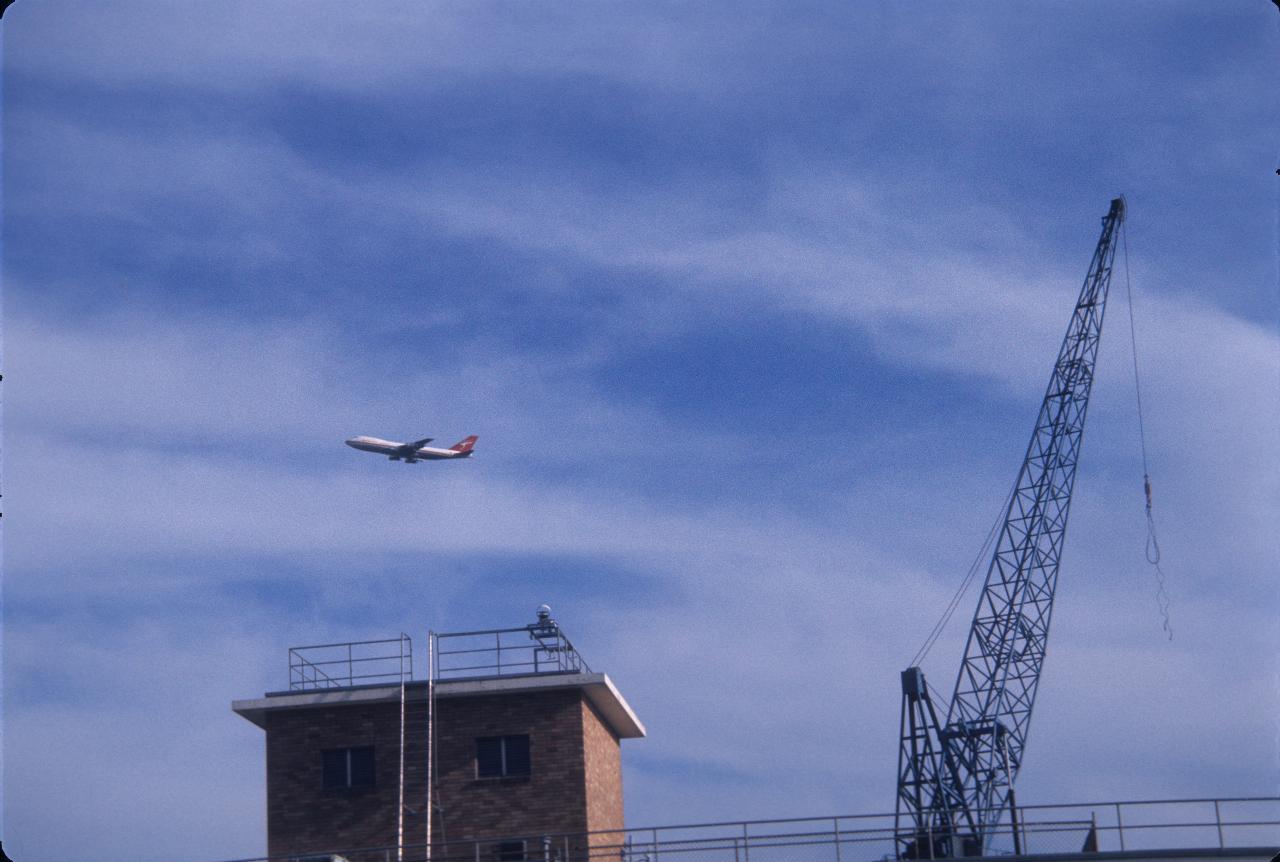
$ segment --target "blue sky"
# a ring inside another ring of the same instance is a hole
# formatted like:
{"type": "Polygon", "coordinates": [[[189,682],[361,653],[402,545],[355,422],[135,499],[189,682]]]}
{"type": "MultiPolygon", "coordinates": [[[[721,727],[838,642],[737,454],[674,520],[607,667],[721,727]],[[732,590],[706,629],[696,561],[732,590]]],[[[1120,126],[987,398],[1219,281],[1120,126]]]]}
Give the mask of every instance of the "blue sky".
{"type": "MultiPolygon", "coordinates": [[[[892,806],[899,677],[976,553],[1015,472],[1109,198],[1124,192],[1150,455],[1176,638],[1164,641],[1144,549],[1141,478],[1123,283],[1114,285],[1046,667],[1018,796],[1026,802],[1280,793],[1277,541],[1280,494],[1276,150],[1277,16],[1270,3],[786,4],[116,2],[99,4],[21,0],[4,17],[4,842],[15,859],[146,860],[248,856],[264,850],[262,732],[230,713],[229,701],[285,686],[288,646],[522,623],[545,600],[595,667],[609,671],[651,732],[623,749],[630,824],[887,811],[892,806]],[[471,462],[404,467],[350,451],[340,443],[357,432],[400,439],[481,437],[471,462]]],[[[924,665],[937,688],[953,680],[973,595],[924,665]]]]}

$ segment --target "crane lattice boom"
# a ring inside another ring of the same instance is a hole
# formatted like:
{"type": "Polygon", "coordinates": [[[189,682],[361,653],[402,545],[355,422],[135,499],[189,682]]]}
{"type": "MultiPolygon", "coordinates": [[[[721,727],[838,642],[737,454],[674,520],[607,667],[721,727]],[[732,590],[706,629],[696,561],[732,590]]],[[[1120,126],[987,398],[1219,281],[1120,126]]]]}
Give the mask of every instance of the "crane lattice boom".
{"type": "Polygon", "coordinates": [[[922,670],[914,667],[904,671],[897,809],[899,852],[904,859],[983,854],[1010,801],[1013,782],[1019,770],[1045,653],[1055,589],[1119,229],[1125,214],[1124,200],[1113,200],[1050,379],[991,560],[944,723],[940,725],[922,670]]]}

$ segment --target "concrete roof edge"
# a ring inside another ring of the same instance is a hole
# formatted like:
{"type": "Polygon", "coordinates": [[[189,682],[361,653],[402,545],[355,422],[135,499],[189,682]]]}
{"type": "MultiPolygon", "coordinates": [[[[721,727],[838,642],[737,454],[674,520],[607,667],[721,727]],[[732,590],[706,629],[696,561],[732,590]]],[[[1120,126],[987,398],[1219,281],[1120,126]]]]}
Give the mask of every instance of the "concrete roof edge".
{"type": "Polygon", "coordinates": [[[600,673],[603,690],[598,698],[595,694],[600,688],[593,687],[587,688],[587,695],[596,709],[602,713],[620,738],[644,738],[647,734],[646,729],[628,703],[608,676],[600,673]]]}
{"type": "MultiPolygon", "coordinates": [[[[435,692],[437,699],[564,689],[580,689],[620,738],[640,738],[646,735],[645,728],[610,678],[605,673],[576,673],[515,676],[436,681],[435,692]]],[[[232,710],[262,728],[266,729],[266,713],[276,710],[318,708],[354,704],[383,702],[399,700],[400,685],[394,684],[335,689],[272,693],[262,698],[232,701],[232,710]]],[[[417,679],[406,690],[407,699],[419,701],[426,697],[426,682],[417,679]]]]}

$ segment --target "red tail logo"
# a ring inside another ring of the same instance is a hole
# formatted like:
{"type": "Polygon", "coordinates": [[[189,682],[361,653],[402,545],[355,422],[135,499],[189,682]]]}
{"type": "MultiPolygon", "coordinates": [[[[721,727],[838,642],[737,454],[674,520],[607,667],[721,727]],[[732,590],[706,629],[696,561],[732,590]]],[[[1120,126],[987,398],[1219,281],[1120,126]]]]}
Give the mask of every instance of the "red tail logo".
{"type": "Polygon", "coordinates": [[[469,452],[473,449],[478,437],[473,435],[465,438],[458,443],[450,447],[450,451],[459,452],[469,452]]]}

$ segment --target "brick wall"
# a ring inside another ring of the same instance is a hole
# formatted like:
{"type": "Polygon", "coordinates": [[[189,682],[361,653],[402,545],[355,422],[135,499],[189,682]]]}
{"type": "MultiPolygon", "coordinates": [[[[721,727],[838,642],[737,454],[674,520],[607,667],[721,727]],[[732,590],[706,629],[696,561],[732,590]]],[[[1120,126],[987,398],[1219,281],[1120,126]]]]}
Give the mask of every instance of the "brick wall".
{"type": "MultiPolygon", "coordinates": [[[[587,831],[620,830],[624,827],[620,746],[619,741],[589,701],[583,699],[581,703],[586,779],[587,831]]],[[[617,843],[622,836],[600,836],[605,843],[617,843]]]]}
{"type": "MultiPolygon", "coordinates": [[[[267,733],[267,802],[268,854],[281,856],[326,850],[395,845],[397,830],[396,817],[399,771],[399,702],[342,707],[302,709],[269,714],[267,733]],[[376,783],[372,788],[323,790],[321,750],[372,745],[374,749],[376,783]]],[[[425,785],[425,702],[409,703],[406,714],[406,796],[408,806],[421,812],[424,806],[413,801],[422,798],[425,785]]],[[[421,816],[405,815],[406,843],[425,841],[425,822],[421,816]]]]}
{"type": "MultiPolygon", "coordinates": [[[[436,735],[438,768],[433,837],[436,843],[586,831],[622,827],[620,744],[579,689],[438,698],[436,735]],[[475,761],[477,737],[529,735],[531,775],[496,778],[477,778],[475,761]]],[[[268,853],[280,856],[395,844],[398,789],[400,713],[398,701],[272,711],[267,718],[268,853]],[[375,787],[335,790],[322,789],[322,750],[374,746],[375,787]]],[[[411,687],[406,714],[405,844],[425,842],[426,708],[423,686],[411,687]]]]}
{"type": "Polygon", "coordinates": [[[450,842],[487,837],[529,835],[553,832],[579,832],[587,830],[586,780],[583,759],[581,693],[573,689],[535,693],[499,695],[438,700],[439,721],[437,726],[438,806],[444,812],[436,828],[444,827],[439,837],[450,842]],[[475,739],[484,736],[529,735],[531,774],[526,777],[477,779],[475,768],[475,739]]]}

